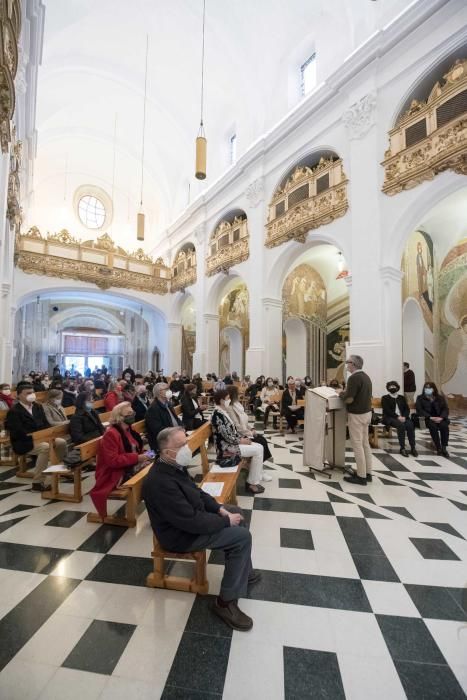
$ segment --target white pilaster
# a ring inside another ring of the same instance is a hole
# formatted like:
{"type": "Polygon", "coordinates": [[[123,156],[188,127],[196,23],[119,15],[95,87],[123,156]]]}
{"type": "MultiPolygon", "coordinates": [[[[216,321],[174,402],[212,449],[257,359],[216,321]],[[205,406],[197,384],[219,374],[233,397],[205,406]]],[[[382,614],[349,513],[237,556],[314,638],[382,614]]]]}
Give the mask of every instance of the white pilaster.
{"type": "Polygon", "coordinates": [[[267,376],[282,378],[282,329],[283,321],[282,317],[283,303],[281,299],[267,298],[262,298],[263,306],[264,332],[265,343],[264,360],[263,373],[267,376]]]}
{"type": "Polygon", "coordinates": [[[403,277],[403,273],[397,268],[387,266],[380,269],[383,291],[383,322],[384,344],[384,384],[388,381],[396,379],[402,387],[403,360],[402,355],[402,301],[401,286],[403,277]]]}
{"type": "Polygon", "coordinates": [[[245,365],[245,374],[255,377],[264,373],[265,356],[264,311],[262,301],[263,287],[265,219],[264,206],[263,177],[259,177],[247,186],[245,193],[248,204],[247,211],[249,234],[249,258],[247,264],[247,282],[249,294],[249,346],[246,352],[245,365]]]}
{"type": "Polygon", "coordinates": [[[218,374],[219,370],[219,315],[206,313],[203,318],[204,324],[204,334],[206,351],[205,352],[206,372],[210,373],[213,372],[218,374]]]}
{"type": "Polygon", "coordinates": [[[163,367],[171,374],[176,371],[180,373],[181,367],[182,343],[182,324],[178,322],[168,322],[168,349],[167,368],[163,367]]]}

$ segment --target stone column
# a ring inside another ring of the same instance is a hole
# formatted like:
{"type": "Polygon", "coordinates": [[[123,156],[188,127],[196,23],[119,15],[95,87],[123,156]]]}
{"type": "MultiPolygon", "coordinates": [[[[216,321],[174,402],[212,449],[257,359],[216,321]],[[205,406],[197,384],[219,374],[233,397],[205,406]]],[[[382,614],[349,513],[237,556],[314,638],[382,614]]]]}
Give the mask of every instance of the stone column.
{"type": "Polygon", "coordinates": [[[263,178],[261,177],[250,183],[245,192],[248,203],[247,211],[249,235],[249,258],[247,262],[247,270],[246,279],[249,295],[249,346],[246,351],[245,374],[255,377],[264,373],[265,355],[264,312],[262,300],[263,286],[264,244],[265,231],[264,224],[265,219],[264,214],[263,178]]]}
{"type": "Polygon", "coordinates": [[[218,375],[219,369],[219,314],[213,314],[205,313],[203,317],[205,348],[205,362],[206,372],[214,372],[218,375]]]}
{"type": "Polygon", "coordinates": [[[385,390],[385,383],[390,380],[397,380],[402,388],[403,384],[402,331],[402,285],[403,273],[399,269],[392,267],[382,267],[380,271],[383,290],[383,322],[384,344],[384,374],[382,391],[385,390]]]}
{"type": "Polygon", "coordinates": [[[267,376],[277,377],[282,380],[282,346],[283,324],[282,314],[283,306],[282,299],[266,298],[262,298],[263,308],[264,332],[265,345],[264,356],[264,366],[263,373],[267,376]]]}
{"type": "Polygon", "coordinates": [[[181,372],[182,348],[182,324],[178,322],[168,322],[168,350],[167,367],[164,367],[165,371],[171,374],[176,371],[181,372]]]}
{"type": "Polygon", "coordinates": [[[362,356],[364,360],[364,368],[373,380],[375,396],[380,396],[385,383],[385,369],[383,333],[383,293],[380,275],[380,191],[380,168],[378,155],[380,151],[375,125],[376,105],[376,95],[370,92],[344,112],[343,121],[348,130],[350,163],[344,159],[344,169],[351,178],[348,189],[351,200],[351,207],[345,217],[350,226],[352,255],[351,267],[352,275],[350,298],[350,341],[348,352],[362,356]]]}
{"type": "Polygon", "coordinates": [[[198,372],[204,377],[207,372],[211,371],[206,364],[206,341],[205,326],[204,307],[205,285],[205,252],[206,248],[205,237],[206,232],[205,225],[201,224],[193,233],[197,243],[196,248],[197,280],[195,285],[191,288],[195,303],[196,327],[196,342],[195,351],[193,355],[193,374],[198,372]]]}

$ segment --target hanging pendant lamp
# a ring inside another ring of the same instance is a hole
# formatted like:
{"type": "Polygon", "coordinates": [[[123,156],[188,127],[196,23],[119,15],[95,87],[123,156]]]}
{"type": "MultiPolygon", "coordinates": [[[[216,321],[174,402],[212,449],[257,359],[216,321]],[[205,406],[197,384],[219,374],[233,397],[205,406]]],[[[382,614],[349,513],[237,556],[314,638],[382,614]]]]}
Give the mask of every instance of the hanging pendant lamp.
{"type": "Polygon", "coordinates": [[[147,34],[146,41],[145,74],[144,91],[143,116],[142,129],[141,169],[141,179],[140,202],[140,210],[137,214],[137,241],[144,241],[145,227],[145,215],[143,209],[143,196],[144,174],[144,163],[145,141],[146,115],[147,85],[148,57],[148,49],[149,39],[147,34]]]}
{"type": "Polygon", "coordinates": [[[207,141],[205,136],[203,120],[204,94],[204,64],[205,42],[205,18],[206,0],[203,0],[203,13],[202,36],[202,51],[201,74],[201,111],[199,131],[196,140],[196,154],[195,177],[200,180],[204,180],[206,177],[207,151],[207,141]]]}

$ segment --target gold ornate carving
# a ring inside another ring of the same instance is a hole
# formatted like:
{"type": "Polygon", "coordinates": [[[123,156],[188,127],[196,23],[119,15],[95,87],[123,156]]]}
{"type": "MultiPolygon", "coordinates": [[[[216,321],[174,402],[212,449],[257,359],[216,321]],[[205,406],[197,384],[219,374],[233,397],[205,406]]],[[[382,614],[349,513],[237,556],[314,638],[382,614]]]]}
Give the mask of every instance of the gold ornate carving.
{"type": "Polygon", "coordinates": [[[94,241],[87,241],[82,244],[65,229],[57,233],[42,236],[38,228],[34,226],[27,233],[16,237],[15,264],[27,273],[44,275],[62,278],[70,278],[95,284],[102,289],[117,287],[137,290],[157,294],[164,294],[168,292],[170,276],[170,270],[160,257],[155,263],[141,248],[130,255],[115,244],[109,235],[105,234],[94,241]],[[119,257],[119,266],[114,265],[115,257],[119,257]]]}
{"type": "Polygon", "coordinates": [[[172,276],[170,288],[170,292],[182,291],[187,287],[195,283],[197,278],[196,253],[194,246],[188,248],[186,247],[179,250],[172,265],[172,276]]]}
{"type": "Polygon", "coordinates": [[[458,59],[442,79],[434,85],[426,102],[412,101],[409,110],[400,117],[395,128],[389,132],[390,143],[382,163],[385,170],[385,178],[382,190],[389,195],[393,195],[403,190],[411,189],[424,181],[433,179],[437,173],[450,169],[460,174],[467,174],[467,93],[467,59],[458,59]]]}
{"type": "Polygon", "coordinates": [[[10,222],[10,226],[15,229],[15,234],[19,236],[22,220],[22,210],[20,204],[21,197],[20,194],[21,188],[20,173],[21,169],[22,145],[21,141],[16,141],[16,133],[13,127],[12,138],[12,146],[10,154],[10,168],[8,181],[7,200],[7,217],[10,222]]]}
{"type": "Polygon", "coordinates": [[[0,4],[0,145],[3,153],[8,152],[8,147],[11,140],[11,129],[10,122],[13,116],[15,105],[15,94],[14,81],[18,64],[18,44],[20,29],[21,8],[19,0],[3,0],[0,4]]]}
{"type": "Polygon", "coordinates": [[[239,264],[249,258],[249,236],[247,218],[243,216],[236,216],[231,222],[224,220],[217,227],[211,236],[209,247],[210,253],[206,259],[206,272],[207,276],[211,276],[219,272],[225,272],[233,266],[239,264]]]}
{"type": "Polygon", "coordinates": [[[296,168],[284,185],[276,190],[269,206],[269,220],[267,224],[266,247],[274,247],[292,239],[304,242],[309,231],[331,222],[335,219],[344,215],[348,209],[347,188],[347,179],[343,170],[342,159],[330,160],[321,158],[318,164],[313,168],[305,166],[296,168]]]}

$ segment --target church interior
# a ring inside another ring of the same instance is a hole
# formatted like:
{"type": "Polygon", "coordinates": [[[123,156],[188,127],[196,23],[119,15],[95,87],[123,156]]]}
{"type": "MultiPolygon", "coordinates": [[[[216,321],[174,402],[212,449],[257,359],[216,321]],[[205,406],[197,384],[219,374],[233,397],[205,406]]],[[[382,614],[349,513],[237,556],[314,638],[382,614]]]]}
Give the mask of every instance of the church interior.
{"type": "Polygon", "coordinates": [[[467,5],[464,0],[179,0],[98,0],[0,0],[0,272],[0,698],[6,700],[248,700],[321,700],[461,700],[467,693],[467,176],[467,5]]]}

